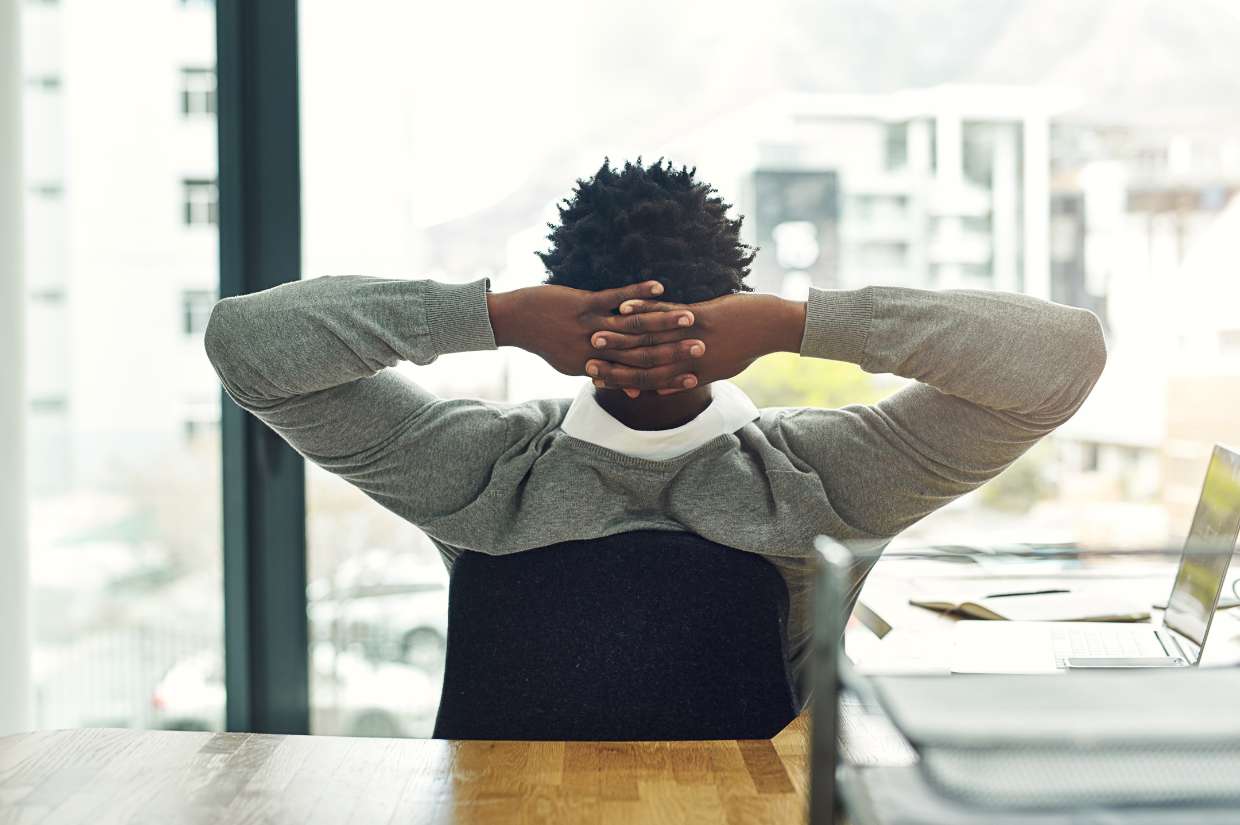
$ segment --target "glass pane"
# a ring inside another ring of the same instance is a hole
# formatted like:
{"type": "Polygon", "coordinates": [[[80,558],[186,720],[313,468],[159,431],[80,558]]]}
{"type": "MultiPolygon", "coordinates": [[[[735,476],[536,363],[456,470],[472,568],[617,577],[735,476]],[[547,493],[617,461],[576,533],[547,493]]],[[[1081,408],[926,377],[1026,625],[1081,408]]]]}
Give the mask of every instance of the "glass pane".
{"type": "MultiPolygon", "coordinates": [[[[695,167],[745,219],[744,236],[761,247],[750,281],[759,289],[803,297],[809,286],[849,289],[869,285],[1010,290],[1088,308],[1102,318],[1111,354],[1106,374],[1080,413],[990,483],[933,514],[896,540],[905,544],[1025,542],[1074,545],[1159,546],[1185,535],[1213,441],[1239,443],[1240,341],[1234,264],[1240,229],[1240,135],[1233,113],[1240,18],[1216,1],[1161,1],[1105,15],[1073,10],[1070,26],[1046,26],[1036,4],[878,3],[671,4],[632,0],[606,6],[568,2],[440,4],[434,7],[380,0],[343,4],[311,0],[301,3],[305,275],[364,274],[463,281],[487,275],[497,291],[532,284],[545,277],[538,258],[556,202],[604,160],[666,157],[695,167]],[[1178,71],[1146,70],[1125,55],[1159,54],[1178,71]]],[[[408,663],[412,633],[427,641],[416,661],[431,661],[441,646],[444,567],[416,529],[311,467],[309,485],[313,633],[325,662],[347,655],[369,684],[398,667],[425,673],[425,691],[391,694],[382,711],[406,734],[426,734],[437,693],[438,668],[408,663]],[[408,592],[371,597],[368,590],[390,581],[408,592]],[[440,585],[421,592],[423,575],[440,585]]],[[[905,383],[844,364],[772,356],[737,379],[759,405],[838,405],[879,400],[905,383]]],[[[572,395],[578,384],[523,353],[455,355],[409,373],[439,394],[511,400],[572,395]]],[[[352,731],[341,698],[353,688],[324,689],[316,674],[316,730],[333,734],[352,731]]]]}
{"type": "Polygon", "coordinates": [[[202,324],[217,291],[217,235],[206,201],[215,196],[215,116],[202,104],[182,105],[190,68],[195,96],[214,89],[214,12],[210,3],[140,3],[141,28],[112,4],[23,2],[27,230],[30,516],[36,726],[43,727],[106,726],[217,729],[223,725],[221,551],[219,480],[219,387],[202,349],[202,324]],[[191,192],[185,181],[204,182],[191,192]]]}

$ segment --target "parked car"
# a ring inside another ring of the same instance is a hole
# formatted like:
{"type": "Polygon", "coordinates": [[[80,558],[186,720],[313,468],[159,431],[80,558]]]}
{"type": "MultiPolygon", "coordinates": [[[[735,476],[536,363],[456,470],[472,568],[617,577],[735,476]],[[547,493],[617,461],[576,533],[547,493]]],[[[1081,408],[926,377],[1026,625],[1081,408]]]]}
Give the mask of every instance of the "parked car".
{"type": "MultiPolygon", "coordinates": [[[[322,734],[382,737],[429,736],[437,709],[441,682],[418,667],[398,662],[376,662],[355,652],[335,649],[330,643],[319,642],[312,645],[311,680],[312,730],[322,734]]],[[[158,725],[164,729],[191,730],[219,730],[224,728],[226,695],[223,664],[217,650],[207,650],[186,658],[174,665],[156,686],[151,697],[158,725]]]]}
{"type": "Polygon", "coordinates": [[[357,650],[374,661],[404,662],[431,674],[441,673],[446,645],[448,599],[447,578],[442,566],[420,563],[407,555],[375,550],[349,559],[337,567],[332,576],[317,579],[308,586],[307,593],[312,639],[329,643],[340,649],[357,650]]]}

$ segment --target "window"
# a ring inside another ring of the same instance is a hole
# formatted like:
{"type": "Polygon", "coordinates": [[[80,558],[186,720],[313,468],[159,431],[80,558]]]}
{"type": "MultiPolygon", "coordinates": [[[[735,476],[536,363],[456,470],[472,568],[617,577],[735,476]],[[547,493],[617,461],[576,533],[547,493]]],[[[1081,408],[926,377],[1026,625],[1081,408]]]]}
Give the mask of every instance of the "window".
{"type": "Polygon", "coordinates": [[[885,168],[890,171],[897,171],[906,168],[908,160],[908,123],[893,123],[885,125],[885,168]]]}
{"type": "Polygon", "coordinates": [[[895,224],[908,219],[908,201],[905,195],[882,195],[860,194],[849,199],[846,205],[850,218],[869,223],[895,224]]]}
{"type": "Polygon", "coordinates": [[[32,301],[46,304],[62,304],[65,300],[65,289],[58,287],[50,287],[46,288],[30,289],[29,296],[32,301]]]}
{"type": "Polygon", "coordinates": [[[193,336],[201,335],[205,329],[210,316],[211,310],[216,300],[216,293],[208,290],[184,290],[181,295],[182,311],[182,328],[184,335],[193,336]]]}
{"type": "Polygon", "coordinates": [[[994,174],[994,164],[996,136],[994,127],[988,124],[963,123],[961,131],[962,166],[966,180],[982,187],[988,188],[992,186],[994,174]]]}
{"type": "Polygon", "coordinates": [[[1219,331],[1218,336],[1218,341],[1220,352],[1225,355],[1230,356],[1240,355],[1240,329],[1228,329],[1219,331]]]}
{"type": "Polygon", "coordinates": [[[30,398],[30,408],[32,412],[37,415],[42,414],[58,414],[66,412],[68,408],[68,400],[62,396],[39,396],[30,398]]]}
{"type": "Polygon", "coordinates": [[[27,338],[30,595],[35,729],[95,726],[218,729],[223,725],[223,690],[210,666],[223,658],[219,429],[207,425],[218,416],[220,389],[201,347],[184,341],[182,292],[215,290],[218,280],[213,258],[201,253],[215,217],[215,144],[179,127],[170,94],[182,66],[214,64],[214,15],[182,14],[171,0],[164,11],[142,16],[142,37],[134,37],[134,18],[109,3],[30,1],[21,3],[26,170],[27,338]],[[179,231],[183,182],[184,221],[205,226],[193,238],[179,231]],[[124,43],[124,59],[108,59],[102,48],[124,43]],[[185,420],[199,424],[193,439],[183,437],[185,420]],[[122,399],[143,396],[141,415],[122,399]],[[185,169],[202,171],[188,181],[185,169]]]}
{"type": "Polygon", "coordinates": [[[1060,212],[1052,215],[1050,230],[1050,246],[1052,260],[1056,263],[1067,263],[1073,261],[1078,255],[1080,220],[1078,216],[1060,212]]]}
{"type": "Polygon", "coordinates": [[[54,91],[58,91],[61,87],[61,80],[59,76],[55,75],[39,75],[26,78],[26,86],[33,90],[45,91],[49,92],[54,91]]]}
{"type": "Polygon", "coordinates": [[[188,418],[183,421],[182,428],[185,441],[192,444],[209,436],[213,439],[218,438],[219,430],[219,420],[213,420],[205,421],[192,418],[188,418]]]}
{"type": "Polygon", "coordinates": [[[185,179],[183,183],[184,202],[183,207],[184,223],[188,226],[208,225],[213,226],[218,225],[218,190],[216,182],[212,180],[203,180],[185,179]]]}
{"type": "MultiPolygon", "coordinates": [[[[1240,420],[1227,405],[1207,403],[1227,386],[1223,374],[1204,378],[1199,395],[1167,391],[1170,361],[1153,364],[1140,356],[1151,328],[1240,354],[1235,308],[1240,143],[1181,121],[1190,114],[1231,111],[1234,70],[1196,57],[1230,48],[1240,35],[1231,4],[1210,0],[1155,3],[1164,17],[1172,7],[1191,9],[1194,38],[1179,38],[1173,27],[1137,25],[1147,11],[1110,3],[1133,24],[1131,39],[1076,38],[1068,26],[1031,39],[1029,21],[1047,22],[1035,3],[994,4],[986,24],[961,37],[960,21],[931,3],[710,5],[618,0],[607,8],[573,2],[420,5],[384,0],[363,4],[302,0],[300,6],[304,275],[428,273],[451,282],[489,275],[496,291],[535,283],[543,274],[537,259],[558,199],[602,161],[663,155],[692,166],[745,218],[743,230],[759,248],[750,280],[759,290],[801,292],[805,285],[857,287],[887,281],[910,287],[1017,288],[1048,298],[1059,270],[1099,287],[1058,294],[1103,310],[1110,329],[1107,377],[1048,450],[1030,452],[1012,474],[1028,513],[998,512],[983,497],[969,497],[919,523],[906,540],[931,544],[1008,531],[1035,536],[1051,523],[1080,541],[1160,544],[1168,538],[1154,529],[1135,539],[1127,514],[1105,528],[1083,514],[1112,505],[1130,470],[1107,460],[1116,443],[1139,442],[1155,452],[1178,438],[1206,457],[1213,441],[1240,441],[1240,420]],[[995,73],[994,50],[1016,44],[1046,55],[1044,62],[995,73]],[[1129,53],[1166,55],[1183,73],[1147,77],[1120,58],[1129,53]],[[1171,177],[1168,135],[1192,136],[1192,177],[1171,177]],[[1180,99],[1193,105],[1164,111],[1156,128],[1141,102],[1180,99]],[[1082,200],[1073,223],[1051,208],[1065,194],[1082,200]],[[865,5],[866,25],[849,26],[848,7],[865,5]],[[1120,79],[1089,74],[1107,60],[1118,67],[1120,79]],[[642,41],[642,60],[630,60],[625,43],[642,41]],[[1228,157],[1225,175],[1199,160],[1228,157]],[[948,49],[926,51],[924,43],[952,43],[948,49]],[[1140,273],[1109,281],[1105,272],[1140,273]],[[1043,88],[1052,66],[1056,89],[1043,88]]],[[[438,600],[411,585],[447,574],[428,539],[336,478],[307,467],[313,728],[325,734],[354,732],[353,696],[396,676],[419,688],[370,711],[404,733],[428,733],[438,671],[431,663],[441,640],[438,600]],[[405,594],[362,598],[349,582],[399,563],[422,567],[405,594]]],[[[452,356],[409,372],[440,395],[570,396],[577,386],[505,353],[452,356]]],[[[1178,515],[1181,472],[1172,466],[1150,502],[1125,501],[1156,516],[1141,521],[1184,530],[1192,513],[1178,515]]],[[[848,372],[849,384],[880,394],[893,385],[848,372]]],[[[789,383],[772,405],[812,404],[789,383]]]]}
{"type": "Polygon", "coordinates": [[[187,117],[216,114],[217,106],[216,98],[217,94],[216,74],[213,68],[204,68],[182,67],[181,72],[181,113],[187,117]]]}
{"type": "Polygon", "coordinates": [[[1082,463],[1082,469],[1087,472],[1097,472],[1101,464],[1101,449],[1098,443],[1091,442],[1083,445],[1083,449],[1084,457],[1082,463]]]}
{"type": "Polygon", "coordinates": [[[28,185],[28,192],[32,195],[41,198],[53,199],[60,198],[64,193],[64,189],[63,184],[56,182],[36,182],[28,185]]]}
{"type": "Polygon", "coordinates": [[[876,273],[884,273],[901,270],[906,266],[907,252],[907,245],[901,242],[879,241],[872,241],[862,245],[858,251],[860,266],[871,273],[871,278],[876,273]]]}

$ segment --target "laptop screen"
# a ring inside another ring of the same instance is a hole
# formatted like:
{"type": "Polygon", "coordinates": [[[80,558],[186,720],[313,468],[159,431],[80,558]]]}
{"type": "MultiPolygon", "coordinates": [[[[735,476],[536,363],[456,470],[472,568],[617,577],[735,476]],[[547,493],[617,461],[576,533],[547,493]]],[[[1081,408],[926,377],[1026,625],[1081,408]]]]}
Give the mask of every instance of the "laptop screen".
{"type": "Polygon", "coordinates": [[[1200,647],[1204,644],[1211,618],[1217,604],[1240,529],[1240,454],[1217,445],[1213,452],[1164,619],[1164,625],[1186,637],[1200,647]]]}

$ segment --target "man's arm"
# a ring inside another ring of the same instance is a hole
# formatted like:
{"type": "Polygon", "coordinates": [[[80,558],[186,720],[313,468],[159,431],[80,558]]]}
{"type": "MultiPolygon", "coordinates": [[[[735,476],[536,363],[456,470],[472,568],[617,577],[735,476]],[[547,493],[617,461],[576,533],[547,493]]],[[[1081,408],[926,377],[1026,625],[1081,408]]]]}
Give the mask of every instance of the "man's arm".
{"type": "MultiPolygon", "coordinates": [[[[385,506],[416,524],[452,513],[474,500],[485,486],[495,459],[509,444],[505,418],[497,407],[468,400],[442,400],[391,368],[403,360],[426,365],[441,355],[513,344],[534,351],[564,371],[581,373],[592,349],[588,335],[601,324],[618,329],[669,330],[662,335],[686,337],[690,333],[678,323],[688,312],[664,313],[639,323],[609,313],[624,297],[656,294],[647,283],[605,293],[585,293],[560,287],[538,287],[501,294],[488,294],[485,281],[457,284],[348,276],[311,279],[219,302],[213,310],[205,335],[206,352],[228,394],[242,407],[257,416],[307,458],[353,483],[385,506]]],[[[661,367],[678,374],[685,371],[688,358],[670,359],[661,367]]]]}
{"type": "Polygon", "coordinates": [[[350,481],[385,506],[416,524],[463,508],[481,492],[487,476],[483,470],[505,443],[505,422],[493,407],[441,400],[405,376],[387,368],[403,360],[425,365],[448,353],[496,348],[487,310],[485,281],[456,285],[345,276],[295,282],[253,294],[219,301],[213,310],[205,334],[205,349],[224,387],[235,402],[267,424],[305,457],[350,481]]]}
{"type": "Polygon", "coordinates": [[[1091,312],[1015,294],[978,291],[937,292],[894,288],[872,288],[842,292],[814,292],[809,299],[801,355],[850,361],[873,373],[888,372],[918,381],[875,405],[829,410],[788,411],[779,426],[792,453],[804,459],[820,474],[833,505],[844,519],[869,535],[892,536],[964,493],[984,484],[1077,411],[1098,379],[1106,362],[1106,345],[1099,322],[1091,312]]]}
{"type": "MultiPolygon", "coordinates": [[[[761,355],[786,349],[806,356],[853,362],[872,373],[892,373],[918,381],[877,404],[833,409],[802,408],[778,411],[772,433],[788,454],[821,479],[825,492],[840,516],[858,531],[874,536],[892,536],[951,500],[989,480],[1077,410],[1100,375],[1106,360],[1105,342],[1097,318],[1086,311],[1015,294],[979,291],[936,291],[871,287],[853,291],[812,291],[807,303],[795,303],[769,296],[734,295],[692,306],[708,353],[696,370],[703,381],[731,377],[761,355]]],[[[607,380],[632,382],[624,367],[604,366],[607,380]]],[[[670,306],[647,301],[635,304],[637,311],[670,306]]]]}

